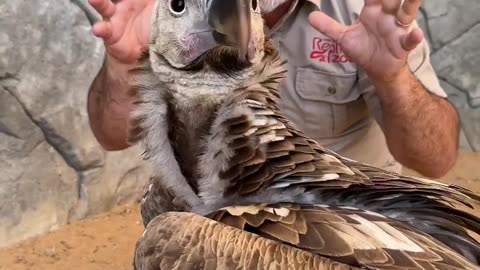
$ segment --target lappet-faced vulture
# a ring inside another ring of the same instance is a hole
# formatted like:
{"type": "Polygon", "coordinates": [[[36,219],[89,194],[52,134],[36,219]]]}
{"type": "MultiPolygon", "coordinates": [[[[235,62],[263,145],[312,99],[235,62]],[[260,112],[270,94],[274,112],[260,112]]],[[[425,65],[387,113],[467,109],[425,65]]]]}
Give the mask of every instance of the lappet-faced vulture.
{"type": "Polygon", "coordinates": [[[151,42],[138,67],[132,71],[132,93],[139,96],[138,108],[132,116],[130,138],[131,143],[142,141],[145,148],[145,156],[153,166],[153,174],[142,199],[142,213],[146,229],[136,247],[134,266],[136,270],[170,269],[460,269],[478,269],[480,262],[480,219],[473,214],[472,207],[478,204],[480,196],[464,189],[424,179],[403,176],[343,157],[323,147],[296,128],[279,110],[279,84],[285,75],[286,64],[264,36],[262,20],[256,0],[163,0],[156,2],[152,22],[153,29],[151,42]]]}

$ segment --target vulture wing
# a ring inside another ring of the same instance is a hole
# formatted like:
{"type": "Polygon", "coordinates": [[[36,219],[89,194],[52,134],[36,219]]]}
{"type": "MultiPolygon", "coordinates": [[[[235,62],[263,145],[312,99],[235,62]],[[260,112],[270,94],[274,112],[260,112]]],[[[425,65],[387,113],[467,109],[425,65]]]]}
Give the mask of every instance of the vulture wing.
{"type": "Polygon", "coordinates": [[[306,251],[336,261],[355,267],[365,267],[383,269],[478,269],[471,262],[429,235],[399,221],[368,211],[347,207],[332,207],[317,205],[279,204],[273,205],[255,205],[243,207],[229,207],[208,216],[215,220],[306,251]]]}
{"type": "Polygon", "coordinates": [[[134,259],[134,270],[187,269],[249,269],[253,270],[272,269],[338,270],[357,269],[293,247],[289,245],[268,239],[212,220],[192,213],[184,213],[170,212],[158,216],[151,221],[137,244],[134,259]]]}
{"type": "MultiPolygon", "coordinates": [[[[201,158],[200,166],[203,176],[200,182],[200,197],[208,204],[211,211],[227,206],[282,203],[355,207],[382,215],[382,222],[394,227],[413,241],[422,241],[422,247],[442,250],[443,246],[432,240],[435,238],[477,264],[480,264],[480,245],[478,241],[480,233],[480,219],[473,214],[473,205],[480,205],[479,195],[454,186],[450,186],[426,179],[404,176],[345,158],[321,146],[296,129],[281,113],[277,106],[278,97],[277,82],[283,75],[282,63],[277,60],[266,62],[256,79],[233,95],[218,112],[212,131],[206,142],[207,150],[201,158]],[[412,235],[415,230],[410,230],[409,225],[430,236],[412,235]]],[[[343,211],[333,208],[325,209],[317,207],[309,212],[322,216],[331,211],[330,216],[348,220],[343,226],[353,225],[343,211]]],[[[447,255],[438,261],[451,265],[459,259],[450,261],[447,255]]],[[[374,214],[365,215],[364,220],[371,222],[377,219],[374,214]]],[[[295,245],[303,249],[302,241],[312,239],[310,235],[295,245]]],[[[382,249],[382,254],[388,254],[388,246],[377,246],[382,249]]],[[[329,225],[320,227],[336,230],[341,228],[329,225]]],[[[363,234],[375,232],[364,230],[363,234]]],[[[387,263],[399,263],[394,260],[387,263]]],[[[357,256],[351,252],[350,257],[357,256]]],[[[421,265],[421,261],[415,262],[421,265]]]]}

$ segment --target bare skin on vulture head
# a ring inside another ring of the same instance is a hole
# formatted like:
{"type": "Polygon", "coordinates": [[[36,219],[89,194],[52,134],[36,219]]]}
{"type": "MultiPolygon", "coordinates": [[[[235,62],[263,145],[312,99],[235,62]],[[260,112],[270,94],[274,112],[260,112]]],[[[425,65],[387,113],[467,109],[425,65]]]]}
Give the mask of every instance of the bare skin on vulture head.
{"type": "Polygon", "coordinates": [[[472,207],[480,205],[480,196],[470,191],[425,179],[404,176],[345,158],[323,147],[294,127],[279,110],[279,84],[286,74],[284,63],[264,39],[263,24],[256,0],[157,0],[153,14],[151,43],[139,66],[132,71],[132,93],[139,97],[138,109],[132,115],[129,140],[132,144],[141,141],[145,149],[145,157],[151,162],[153,169],[151,180],[146,186],[141,203],[143,219],[146,229],[136,246],[134,266],[136,270],[170,269],[478,269],[480,264],[480,219],[473,214],[472,207]]]}

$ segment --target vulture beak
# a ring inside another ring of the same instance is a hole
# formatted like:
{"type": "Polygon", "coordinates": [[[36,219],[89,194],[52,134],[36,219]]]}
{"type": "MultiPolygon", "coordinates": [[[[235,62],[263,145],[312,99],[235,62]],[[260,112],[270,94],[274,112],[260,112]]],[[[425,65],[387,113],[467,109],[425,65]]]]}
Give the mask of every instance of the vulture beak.
{"type": "Polygon", "coordinates": [[[213,36],[217,43],[231,46],[237,48],[245,59],[248,59],[247,52],[251,34],[251,0],[209,0],[210,4],[208,8],[208,24],[214,29],[213,36]]]}

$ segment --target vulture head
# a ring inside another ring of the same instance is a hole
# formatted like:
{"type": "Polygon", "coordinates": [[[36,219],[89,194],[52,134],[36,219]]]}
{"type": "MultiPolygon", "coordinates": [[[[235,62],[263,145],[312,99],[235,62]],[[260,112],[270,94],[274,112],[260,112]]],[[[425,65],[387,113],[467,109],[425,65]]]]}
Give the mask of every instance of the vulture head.
{"type": "MultiPolygon", "coordinates": [[[[234,1],[214,0],[166,0],[156,2],[153,18],[153,27],[150,50],[150,57],[154,71],[162,71],[161,67],[167,65],[174,69],[198,72],[204,69],[211,69],[219,73],[230,74],[243,70],[251,66],[260,59],[263,53],[264,37],[263,22],[257,0],[238,0],[234,1]]],[[[171,73],[181,75],[180,71],[171,73]]]]}

